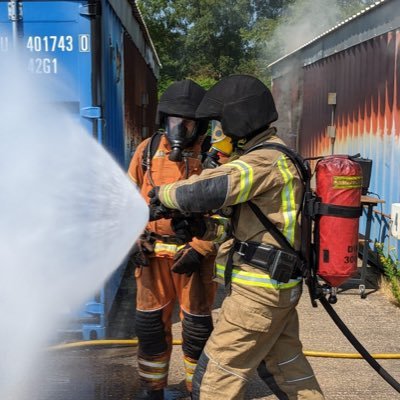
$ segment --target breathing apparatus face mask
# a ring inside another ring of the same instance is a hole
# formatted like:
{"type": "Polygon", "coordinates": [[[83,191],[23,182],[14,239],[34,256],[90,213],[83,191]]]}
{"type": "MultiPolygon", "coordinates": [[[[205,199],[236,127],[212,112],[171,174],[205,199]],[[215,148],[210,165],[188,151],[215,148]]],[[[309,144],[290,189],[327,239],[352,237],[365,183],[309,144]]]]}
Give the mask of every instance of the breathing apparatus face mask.
{"type": "Polygon", "coordinates": [[[211,148],[221,153],[226,156],[230,156],[233,152],[233,148],[232,139],[224,134],[221,125],[220,121],[212,121],[212,125],[211,148]]]}
{"type": "Polygon", "coordinates": [[[197,137],[198,126],[198,122],[194,120],[179,117],[171,116],[167,116],[166,119],[166,123],[165,125],[167,138],[171,146],[171,152],[169,156],[169,160],[178,162],[182,160],[182,151],[187,147],[193,144],[197,137]]]}

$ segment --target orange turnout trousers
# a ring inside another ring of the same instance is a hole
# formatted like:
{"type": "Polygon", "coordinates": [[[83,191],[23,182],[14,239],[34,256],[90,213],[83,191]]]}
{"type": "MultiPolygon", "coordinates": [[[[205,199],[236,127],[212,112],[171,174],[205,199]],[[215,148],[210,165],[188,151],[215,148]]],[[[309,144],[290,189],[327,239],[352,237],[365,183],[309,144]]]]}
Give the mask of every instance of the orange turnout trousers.
{"type": "MultiPolygon", "coordinates": [[[[180,317],[182,324],[183,351],[187,390],[192,391],[192,378],[198,360],[213,327],[211,313],[217,285],[213,282],[214,252],[214,245],[210,242],[195,239],[188,244],[204,256],[202,267],[190,276],[178,274],[171,271],[174,262],[173,257],[182,246],[172,243],[157,241],[154,246],[154,253],[149,256],[149,265],[136,268],[135,275],[137,285],[135,327],[139,341],[138,358],[138,366],[140,379],[143,386],[151,390],[158,390],[167,387],[169,364],[172,347],[172,313],[177,300],[180,307],[180,317]]],[[[184,153],[186,160],[179,162],[169,161],[170,146],[165,136],[161,135],[160,141],[148,168],[143,168],[143,160],[147,153],[149,139],[139,145],[131,161],[128,172],[129,176],[138,186],[144,198],[148,201],[148,193],[152,188],[152,182],[156,185],[171,183],[201,172],[201,162],[199,158],[200,142],[184,153]]],[[[170,225],[170,220],[164,219],[148,223],[147,231],[163,235],[174,235],[170,225]]]]}

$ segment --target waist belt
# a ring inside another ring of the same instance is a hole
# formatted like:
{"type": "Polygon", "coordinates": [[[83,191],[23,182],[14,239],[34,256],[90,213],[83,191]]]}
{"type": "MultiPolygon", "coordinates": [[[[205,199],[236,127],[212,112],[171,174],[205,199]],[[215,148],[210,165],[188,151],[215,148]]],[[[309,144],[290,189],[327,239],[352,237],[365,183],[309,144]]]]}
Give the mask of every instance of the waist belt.
{"type": "Polygon", "coordinates": [[[254,242],[250,241],[246,242],[235,240],[233,247],[233,252],[235,252],[247,263],[263,270],[269,274],[271,278],[280,282],[287,283],[292,278],[296,278],[302,276],[301,269],[302,263],[297,254],[288,252],[277,248],[271,245],[254,242]]]}

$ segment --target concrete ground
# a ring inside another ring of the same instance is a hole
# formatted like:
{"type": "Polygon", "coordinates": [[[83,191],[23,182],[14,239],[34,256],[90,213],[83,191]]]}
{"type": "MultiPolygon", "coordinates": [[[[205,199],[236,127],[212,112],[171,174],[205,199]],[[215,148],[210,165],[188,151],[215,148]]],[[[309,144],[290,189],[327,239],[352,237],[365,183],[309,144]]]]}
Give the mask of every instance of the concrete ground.
{"type": "MultiPolygon", "coordinates": [[[[135,399],[138,386],[135,348],[96,348],[52,353],[34,378],[34,388],[29,393],[29,400],[102,400],[109,399],[128,400],[135,399]]],[[[338,296],[338,301],[334,308],[353,333],[371,353],[400,353],[400,309],[391,304],[382,294],[372,289],[367,289],[367,297],[361,300],[357,286],[341,292],[338,296]]],[[[400,399],[400,394],[393,389],[363,360],[328,358],[309,358],[327,400],[345,399],[350,400],[362,399],[381,400],[400,399]]],[[[334,324],[321,305],[317,309],[311,306],[307,292],[305,292],[298,308],[301,324],[301,336],[305,349],[324,352],[356,352],[334,324]]],[[[133,310],[134,286],[128,273],[119,296],[118,311],[110,328],[111,338],[131,337],[134,333],[134,319],[133,310]]],[[[184,376],[181,347],[175,345],[172,356],[170,375],[170,399],[186,398],[184,386],[184,376]]],[[[255,377],[248,386],[247,399],[275,399],[263,383],[255,377]]],[[[377,360],[395,379],[400,380],[400,360],[377,360]]],[[[175,338],[180,339],[180,325],[176,317],[173,328],[175,338]]],[[[214,313],[217,318],[219,304],[223,299],[223,289],[218,292],[218,299],[214,313]]]]}

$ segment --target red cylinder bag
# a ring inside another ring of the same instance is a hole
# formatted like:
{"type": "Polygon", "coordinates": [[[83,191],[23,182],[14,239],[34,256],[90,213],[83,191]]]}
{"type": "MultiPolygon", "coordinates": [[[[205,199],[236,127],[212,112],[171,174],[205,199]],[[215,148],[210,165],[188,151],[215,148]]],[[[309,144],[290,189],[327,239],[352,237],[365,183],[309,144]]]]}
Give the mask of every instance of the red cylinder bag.
{"type": "Polygon", "coordinates": [[[315,171],[316,175],[316,194],[320,201],[320,211],[316,221],[315,237],[317,265],[317,274],[329,284],[335,287],[339,286],[357,272],[359,215],[361,205],[362,173],[360,165],[346,156],[330,156],[324,158],[317,163],[315,171]]]}

